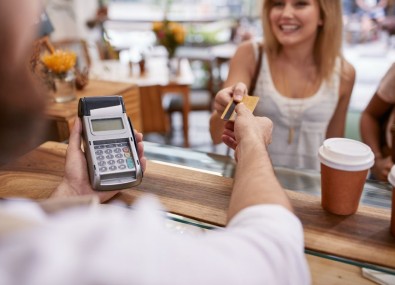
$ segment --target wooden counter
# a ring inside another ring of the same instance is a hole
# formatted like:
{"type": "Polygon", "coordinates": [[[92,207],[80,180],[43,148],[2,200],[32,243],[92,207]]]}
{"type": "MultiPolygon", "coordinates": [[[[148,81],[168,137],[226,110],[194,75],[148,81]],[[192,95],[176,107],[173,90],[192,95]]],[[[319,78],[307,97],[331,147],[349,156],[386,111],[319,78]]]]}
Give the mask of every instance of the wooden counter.
{"type": "Polygon", "coordinates": [[[99,96],[114,95],[118,95],[122,96],[126,107],[127,115],[132,119],[133,127],[140,131],[142,130],[142,122],[139,89],[136,85],[127,83],[111,82],[105,81],[91,80],[87,86],[83,90],[77,91],[77,100],[75,100],[63,103],[58,103],[52,102],[48,103],[45,114],[50,122],[48,138],[58,141],[63,141],[69,139],[70,129],[72,128],[75,119],[78,114],[78,99],[84,97],[99,96]]]}
{"type": "MultiPolygon", "coordinates": [[[[395,239],[389,234],[390,216],[390,210],[361,206],[356,214],[346,217],[332,215],[324,211],[320,205],[320,198],[301,193],[287,191],[297,215],[302,221],[304,228],[306,249],[353,260],[391,268],[395,269],[395,239]]],[[[183,168],[148,161],[142,184],[130,190],[126,190],[114,197],[129,204],[145,193],[152,193],[158,196],[161,201],[170,212],[178,214],[211,224],[223,226],[226,220],[226,214],[232,187],[232,179],[183,168]]],[[[66,145],[52,142],[48,142],[11,164],[0,169],[0,197],[26,197],[34,199],[46,198],[59,183],[63,174],[66,145]]]]}

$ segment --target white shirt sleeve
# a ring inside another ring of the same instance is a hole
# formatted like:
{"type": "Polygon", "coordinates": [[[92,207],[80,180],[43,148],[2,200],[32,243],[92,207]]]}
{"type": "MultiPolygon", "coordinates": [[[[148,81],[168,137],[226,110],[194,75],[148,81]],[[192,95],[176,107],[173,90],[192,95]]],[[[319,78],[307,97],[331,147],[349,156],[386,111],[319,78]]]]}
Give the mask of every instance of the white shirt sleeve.
{"type": "Polygon", "coordinates": [[[226,229],[215,231],[208,231],[198,235],[188,235],[176,234],[166,229],[160,205],[156,199],[145,197],[136,202],[134,210],[124,209],[118,206],[104,206],[93,208],[74,208],[44,219],[39,215],[39,226],[0,236],[0,284],[126,284],[310,284],[310,277],[303,250],[303,232],[299,220],[283,207],[271,205],[250,207],[237,214],[226,229]]]}

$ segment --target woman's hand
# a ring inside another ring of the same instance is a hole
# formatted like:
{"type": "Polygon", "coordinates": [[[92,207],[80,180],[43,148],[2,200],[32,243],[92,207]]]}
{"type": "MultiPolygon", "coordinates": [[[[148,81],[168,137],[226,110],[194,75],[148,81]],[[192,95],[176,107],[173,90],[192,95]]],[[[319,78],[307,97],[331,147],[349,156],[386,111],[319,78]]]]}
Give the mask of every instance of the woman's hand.
{"type": "Polygon", "coordinates": [[[225,88],[221,90],[216,94],[213,107],[217,112],[220,117],[226,108],[230,100],[234,100],[236,102],[241,102],[243,98],[243,96],[247,96],[248,95],[248,91],[246,85],[240,82],[230,87],[225,88]]]}
{"type": "MultiPolygon", "coordinates": [[[[92,189],[89,179],[86,159],[81,147],[81,138],[82,126],[80,118],[76,118],[75,123],[70,135],[69,144],[67,150],[65,166],[65,173],[61,183],[54,191],[50,197],[65,197],[70,196],[93,195],[98,195],[101,202],[107,201],[117,194],[120,191],[105,191],[99,192],[92,189]]],[[[137,143],[137,149],[142,169],[145,171],[146,165],[146,158],[144,157],[143,136],[135,130],[135,136],[137,143]]]]}
{"type": "Polygon", "coordinates": [[[373,167],[371,168],[371,172],[375,179],[382,181],[388,181],[388,179],[387,178],[393,164],[391,157],[392,156],[387,156],[389,157],[381,158],[383,157],[378,157],[375,159],[375,163],[373,167]]]}

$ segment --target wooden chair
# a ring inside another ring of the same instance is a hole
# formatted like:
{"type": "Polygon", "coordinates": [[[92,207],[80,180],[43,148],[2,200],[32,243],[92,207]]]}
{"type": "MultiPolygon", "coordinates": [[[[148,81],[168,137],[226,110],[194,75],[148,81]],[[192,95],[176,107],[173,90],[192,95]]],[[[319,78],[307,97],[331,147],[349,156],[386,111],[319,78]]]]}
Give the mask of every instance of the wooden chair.
{"type": "MultiPolygon", "coordinates": [[[[190,95],[190,111],[205,111],[212,112],[212,102],[213,98],[211,92],[203,90],[191,90],[190,95]]],[[[173,130],[172,115],[176,112],[180,112],[182,115],[183,103],[183,99],[181,95],[173,93],[164,94],[162,101],[163,107],[168,117],[169,129],[171,135],[173,130]]]]}
{"type": "Polygon", "coordinates": [[[165,112],[162,107],[162,94],[160,86],[156,85],[152,86],[144,86],[139,88],[140,96],[140,101],[142,113],[143,131],[145,133],[159,133],[164,135],[168,133],[169,129],[169,124],[168,119],[165,112]],[[160,94],[160,96],[157,95],[160,94]]]}

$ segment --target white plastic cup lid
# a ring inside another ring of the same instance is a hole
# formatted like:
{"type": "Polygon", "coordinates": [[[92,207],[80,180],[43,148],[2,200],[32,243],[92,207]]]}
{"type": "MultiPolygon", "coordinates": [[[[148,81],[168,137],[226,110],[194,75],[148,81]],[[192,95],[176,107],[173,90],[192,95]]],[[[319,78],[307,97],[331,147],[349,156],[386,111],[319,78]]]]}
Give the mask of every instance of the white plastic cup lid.
{"type": "Polygon", "coordinates": [[[322,145],[319,149],[319,158],[321,162],[329,167],[340,170],[351,171],[359,171],[368,169],[373,166],[374,162],[374,155],[369,146],[359,141],[354,140],[345,138],[331,138],[325,140],[322,145]]]}
{"type": "Polygon", "coordinates": [[[391,169],[391,170],[388,175],[388,179],[389,183],[393,186],[395,186],[395,165],[393,165],[391,169]]]}

